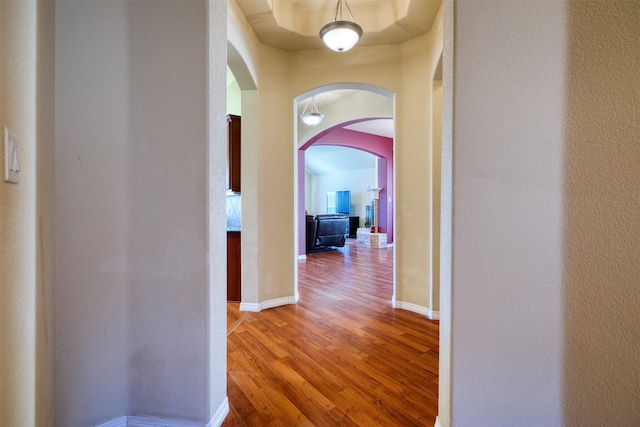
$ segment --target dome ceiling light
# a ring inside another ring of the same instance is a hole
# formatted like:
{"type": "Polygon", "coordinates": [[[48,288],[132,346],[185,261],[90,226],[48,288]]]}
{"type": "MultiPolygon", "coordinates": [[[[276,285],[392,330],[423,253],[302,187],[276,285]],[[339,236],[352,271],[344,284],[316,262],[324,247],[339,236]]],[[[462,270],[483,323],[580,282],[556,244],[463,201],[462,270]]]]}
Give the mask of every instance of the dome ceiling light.
{"type": "Polygon", "coordinates": [[[315,126],[319,124],[323,119],[324,115],[319,112],[316,104],[315,97],[313,97],[308,99],[306,103],[302,113],[300,117],[305,124],[309,126],[315,126]],[[306,111],[311,104],[311,108],[309,112],[306,111]]]}
{"type": "Polygon", "coordinates": [[[327,46],[332,50],[338,52],[344,52],[350,50],[359,40],[363,33],[362,28],[356,23],[346,0],[338,0],[335,11],[333,21],[324,25],[319,32],[320,37],[327,46]],[[346,7],[351,17],[351,21],[342,20],[343,2],[346,7]]]}

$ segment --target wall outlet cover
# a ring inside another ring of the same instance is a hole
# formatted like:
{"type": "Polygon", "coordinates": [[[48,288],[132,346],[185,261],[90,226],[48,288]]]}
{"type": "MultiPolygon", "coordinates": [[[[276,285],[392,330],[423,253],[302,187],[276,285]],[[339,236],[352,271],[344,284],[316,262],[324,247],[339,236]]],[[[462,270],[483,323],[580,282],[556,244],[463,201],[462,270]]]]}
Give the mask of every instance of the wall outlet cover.
{"type": "Polygon", "coordinates": [[[17,184],[19,181],[19,173],[20,169],[19,164],[19,146],[17,138],[6,128],[4,128],[4,181],[17,184]]]}

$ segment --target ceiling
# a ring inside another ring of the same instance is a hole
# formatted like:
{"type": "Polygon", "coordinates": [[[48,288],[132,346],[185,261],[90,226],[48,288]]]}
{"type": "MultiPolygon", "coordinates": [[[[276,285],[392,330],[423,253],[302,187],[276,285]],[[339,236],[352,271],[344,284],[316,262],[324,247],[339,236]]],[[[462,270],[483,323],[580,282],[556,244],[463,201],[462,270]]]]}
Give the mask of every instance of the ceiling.
{"type": "Polygon", "coordinates": [[[377,156],[369,153],[351,148],[335,146],[327,146],[320,145],[309,147],[305,153],[305,171],[312,175],[318,175],[350,170],[365,169],[371,169],[375,168],[377,156]]]}
{"type": "MultiPolygon", "coordinates": [[[[321,27],[334,19],[337,0],[236,0],[239,7],[261,42],[282,50],[292,51],[325,48],[318,35],[321,27]]],[[[364,33],[357,46],[387,45],[403,43],[430,31],[441,4],[442,0],[349,0],[347,4],[353,15],[354,21],[362,27],[364,33]]],[[[347,8],[343,7],[342,20],[352,20],[347,8]]]]}
{"type": "MultiPolygon", "coordinates": [[[[334,19],[337,0],[235,0],[260,41],[264,44],[286,51],[295,51],[317,49],[326,49],[318,34],[321,27],[334,19]]],[[[348,6],[355,22],[363,28],[364,33],[357,46],[368,46],[397,44],[405,42],[429,32],[434,22],[441,4],[443,0],[348,0],[348,6]]],[[[307,151],[306,160],[308,171],[314,174],[327,173],[338,170],[369,168],[373,166],[375,156],[349,148],[326,146],[322,147],[310,147],[307,151]]],[[[393,138],[393,119],[376,119],[353,124],[345,127],[346,129],[393,138]]],[[[315,95],[318,110],[353,94],[357,90],[334,90],[315,95]]],[[[351,20],[348,10],[344,6],[342,20],[351,20]]],[[[298,104],[301,113],[304,106],[304,101],[298,104]]],[[[337,55],[349,55],[345,51],[337,55]]]]}

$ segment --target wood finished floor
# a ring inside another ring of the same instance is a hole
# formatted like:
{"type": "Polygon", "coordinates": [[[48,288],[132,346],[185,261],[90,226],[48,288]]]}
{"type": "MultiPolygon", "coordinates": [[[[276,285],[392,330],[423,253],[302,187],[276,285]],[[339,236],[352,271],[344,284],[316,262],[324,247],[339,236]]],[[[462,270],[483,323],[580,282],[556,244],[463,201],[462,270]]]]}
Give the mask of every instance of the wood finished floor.
{"type": "Polygon", "coordinates": [[[421,315],[391,307],[393,249],[368,249],[351,244],[334,251],[309,254],[306,261],[299,261],[299,304],[268,309],[258,313],[240,312],[237,303],[229,303],[228,318],[228,392],[230,412],[222,426],[433,426],[437,412],[439,324],[421,315]]]}

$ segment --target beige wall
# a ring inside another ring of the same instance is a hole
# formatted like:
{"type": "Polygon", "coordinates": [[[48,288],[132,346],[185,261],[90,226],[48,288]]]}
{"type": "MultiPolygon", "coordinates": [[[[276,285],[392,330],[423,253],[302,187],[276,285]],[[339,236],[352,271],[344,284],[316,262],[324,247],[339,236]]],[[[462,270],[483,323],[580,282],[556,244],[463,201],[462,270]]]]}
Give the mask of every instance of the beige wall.
{"type": "Polygon", "coordinates": [[[19,139],[20,159],[20,182],[16,185],[0,181],[0,425],[52,425],[52,402],[53,306],[52,302],[53,282],[53,100],[53,5],[46,2],[1,2],[0,7],[0,126],[8,128],[19,139]]]}
{"type": "Polygon", "coordinates": [[[8,128],[20,141],[20,183],[16,185],[0,182],[0,229],[1,237],[0,314],[1,357],[0,364],[0,422],[4,425],[35,425],[35,372],[36,268],[34,255],[36,250],[36,225],[34,219],[36,204],[36,114],[35,107],[37,7],[35,3],[2,2],[0,6],[0,34],[2,46],[1,68],[2,86],[0,90],[1,125],[8,128]]]}
{"type": "Polygon", "coordinates": [[[640,421],[639,313],[640,218],[639,127],[640,4],[628,1],[586,2],[528,2],[457,1],[451,18],[455,33],[445,55],[445,104],[451,108],[445,158],[442,165],[453,173],[452,270],[442,291],[441,354],[440,425],[447,426],[485,425],[502,426],[525,425],[573,426],[592,425],[634,426],[640,421]]]}
{"type": "Polygon", "coordinates": [[[441,142],[442,136],[442,80],[433,80],[433,87],[432,98],[433,102],[432,119],[432,136],[433,140],[431,161],[432,165],[431,196],[432,213],[431,224],[431,243],[430,250],[432,254],[431,277],[431,283],[439,285],[430,287],[430,302],[429,307],[439,314],[440,306],[440,246],[441,222],[440,218],[441,212],[441,172],[442,146],[441,142]]]}
{"type": "Polygon", "coordinates": [[[243,212],[260,211],[256,231],[246,228],[243,221],[243,246],[254,241],[251,234],[256,233],[258,261],[244,259],[244,264],[251,263],[257,270],[258,301],[245,301],[256,304],[272,300],[290,301],[294,294],[296,247],[294,208],[294,157],[296,146],[293,131],[293,98],[314,88],[344,82],[355,82],[376,86],[395,93],[396,137],[396,162],[405,165],[399,173],[396,167],[396,249],[397,253],[396,294],[398,301],[429,309],[430,300],[430,282],[429,228],[430,194],[424,190],[431,181],[430,169],[423,166],[431,157],[431,130],[428,124],[432,115],[431,92],[431,77],[441,51],[442,35],[441,15],[432,33],[399,46],[358,47],[345,54],[337,54],[326,49],[286,53],[260,44],[248,27],[234,2],[230,2],[229,39],[255,74],[258,95],[258,139],[253,146],[247,147],[243,137],[243,152],[250,149],[257,157],[257,167],[248,173],[243,167],[243,194],[246,188],[244,178],[259,185],[256,200],[243,198],[243,212]],[[413,238],[420,233],[424,238],[413,238]]]}
{"type": "Polygon", "coordinates": [[[606,2],[567,2],[568,26],[565,105],[567,124],[565,132],[563,170],[564,189],[563,214],[564,239],[563,264],[564,291],[562,301],[564,314],[563,332],[563,370],[564,418],[567,425],[607,425],[630,426],[640,423],[640,296],[640,100],[640,3],[636,1],[610,1],[606,2]]]}
{"type": "Polygon", "coordinates": [[[53,2],[38,1],[38,14],[37,99],[36,109],[37,119],[36,123],[37,135],[37,180],[36,221],[37,232],[36,245],[36,360],[36,426],[54,426],[54,369],[55,337],[54,309],[55,257],[55,218],[54,214],[55,198],[55,73],[55,6],[53,2]]]}

